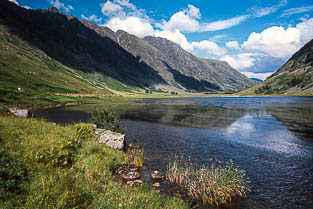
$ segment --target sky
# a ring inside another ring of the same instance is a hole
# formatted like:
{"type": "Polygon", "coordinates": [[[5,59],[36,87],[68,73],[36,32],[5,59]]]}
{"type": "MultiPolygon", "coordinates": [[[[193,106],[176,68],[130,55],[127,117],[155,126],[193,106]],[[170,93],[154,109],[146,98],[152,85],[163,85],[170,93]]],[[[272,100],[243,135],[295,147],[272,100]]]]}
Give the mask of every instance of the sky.
{"type": "Polygon", "coordinates": [[[53,6],[68,14],[70,13],[82,20],[85,19],[93,22],[101,26],[107,26],[114,31],[123,30],[140,37],[151,36],[166,38],[178,44],[184,49],[197,56],[216,59],[228,62],[233,67],[250,78],[258,78],[263,80],[279,69],[296,51],[313,38],[313,0],[187,0],[87,0],[9,0],[28,9],[45,9],[53,6]]]}

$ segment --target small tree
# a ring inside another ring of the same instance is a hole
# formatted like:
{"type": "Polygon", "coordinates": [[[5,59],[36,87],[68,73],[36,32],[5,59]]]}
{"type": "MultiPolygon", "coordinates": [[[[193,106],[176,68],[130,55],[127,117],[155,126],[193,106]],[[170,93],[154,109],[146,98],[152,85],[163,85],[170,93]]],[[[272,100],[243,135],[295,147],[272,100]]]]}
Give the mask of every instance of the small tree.
{"type": "Polygon", "coordinates": [[[101,110],[103,111],[98,110],[94,110],[91,115],[90,122],[95,124],[98,128],[105,129],[109,130],[114,132],[125,133],[125,129],[120,127],[119,122],[119,117],[113,114],[113,113],[106,110],[101,110]]]}

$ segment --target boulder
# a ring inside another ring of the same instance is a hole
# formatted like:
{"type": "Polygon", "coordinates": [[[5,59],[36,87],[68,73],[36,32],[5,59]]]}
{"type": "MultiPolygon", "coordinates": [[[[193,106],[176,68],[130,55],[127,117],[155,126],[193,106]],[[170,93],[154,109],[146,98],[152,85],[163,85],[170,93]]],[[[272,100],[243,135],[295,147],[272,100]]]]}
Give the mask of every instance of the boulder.
{"type": "Polygon", "coordinates": [[[106,130],[104,130],[102,132],[98,129],[96,129],[96,135],[100,135],[98,137],[98,141],[99,143],[103,143],[110,147],[111,148],[119,150],[123,150],[125,146],[125,136],[124,134],[116,133],[106,130]]]}
{"type": "Polygon", "coordinates": [[[29,115],[29,111],[26,109],[21,109],[11,108],[10,111],[11,113],[18,117],[22,117],[27,118],[29,115]]]}

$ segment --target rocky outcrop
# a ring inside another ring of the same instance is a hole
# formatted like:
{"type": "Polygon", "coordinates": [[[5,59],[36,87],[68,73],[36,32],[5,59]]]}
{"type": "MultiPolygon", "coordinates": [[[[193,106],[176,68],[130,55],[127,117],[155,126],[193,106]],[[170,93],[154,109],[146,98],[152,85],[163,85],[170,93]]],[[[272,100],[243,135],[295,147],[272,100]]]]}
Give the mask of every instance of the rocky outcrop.
{"type": "Polygon", "coordinates": [[[25,118],[29,117],[29,111],[26,109],[21,109],[11,108],[10,111],[12,114],[18,117],[22,117],[25,118]]]}
{"type": "Polygon", "coordinates": [[[103,129],[95,129],[95,135],[97,136],[98,140],[99,143],[104,144],[105,144],[111,148],[119,150],[123,150],[125,146],[125,135],[123,134],[111,132],[111,131],[103,129]]]}

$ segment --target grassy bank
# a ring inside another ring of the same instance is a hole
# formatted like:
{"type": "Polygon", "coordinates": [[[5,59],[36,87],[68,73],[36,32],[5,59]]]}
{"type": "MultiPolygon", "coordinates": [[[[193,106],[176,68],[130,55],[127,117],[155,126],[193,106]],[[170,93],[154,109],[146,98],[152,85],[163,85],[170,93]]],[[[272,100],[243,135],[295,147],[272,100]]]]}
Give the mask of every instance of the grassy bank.
{"type": "Polygon", "coordinates": [[[110,169],[123,161],[124,157],[124,153],[110,149],[97,143],[94,138],[87,134],[78,137],[74,126],[60,126],[37,119],[24,119],[8,116],[0,116],[0,161],[1,165],[0,188],[0,208],[188,208],[188,205],[178,198],[174,197],[165,197],[155,192],[146,186],[134,188],[120,185],[112,180],[110,169]]]}

